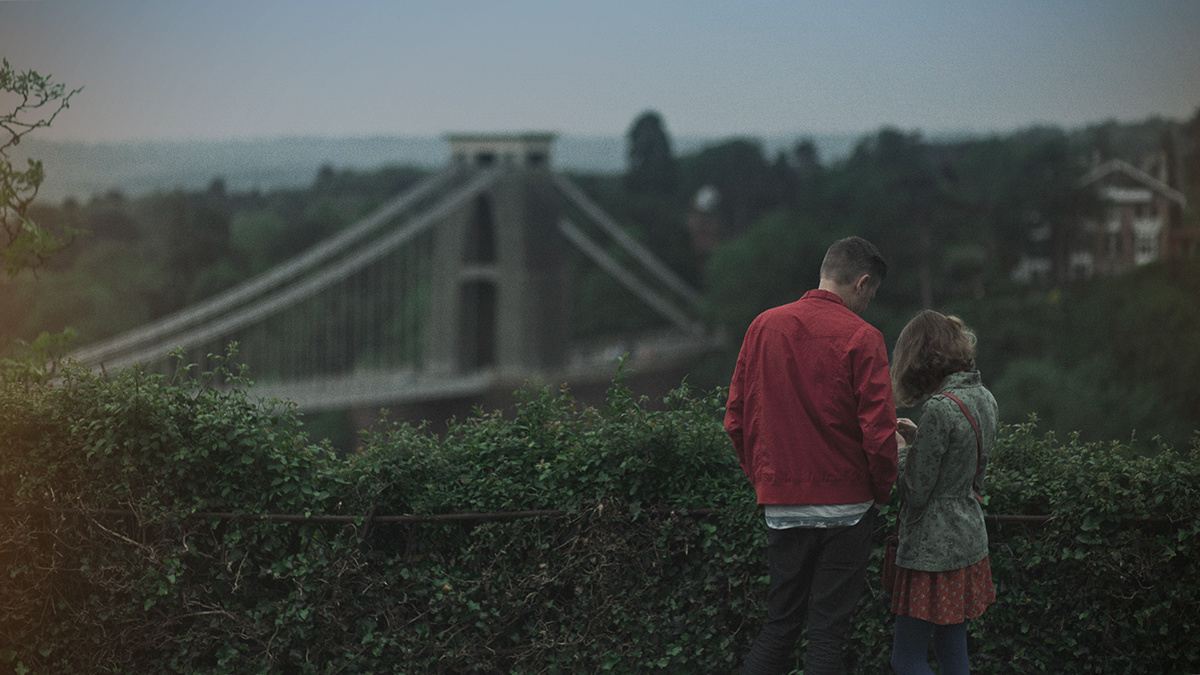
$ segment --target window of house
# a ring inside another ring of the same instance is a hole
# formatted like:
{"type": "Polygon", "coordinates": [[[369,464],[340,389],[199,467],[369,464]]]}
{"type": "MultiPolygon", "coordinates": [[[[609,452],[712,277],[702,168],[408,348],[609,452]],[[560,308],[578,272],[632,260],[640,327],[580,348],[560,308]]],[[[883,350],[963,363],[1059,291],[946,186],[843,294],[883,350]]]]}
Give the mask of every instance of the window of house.
{"type": "Polygon", "coordinates": [[[1142,264],[1150,262],[1157,258],[1157,237],[1151,234],[1139,234],[1136,236],[1135,249],[1135,264],[1142,264]]]}

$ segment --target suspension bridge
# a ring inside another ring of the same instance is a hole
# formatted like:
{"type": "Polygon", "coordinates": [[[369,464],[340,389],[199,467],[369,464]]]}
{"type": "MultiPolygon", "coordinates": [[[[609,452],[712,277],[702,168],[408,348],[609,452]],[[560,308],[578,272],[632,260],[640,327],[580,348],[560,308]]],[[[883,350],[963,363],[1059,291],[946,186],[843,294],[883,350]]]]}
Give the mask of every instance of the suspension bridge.
{"type": "Polygon", "coordinates": [[[172,353],[181,348],[201,372],[237,342],[237,361],[248,366],[256,396],[294,401],[302,412],[318,412],[480,399],[498,391],[507,394],[529,381],[574,387],[607,382],[615,375],[618,356],[627,355],[627,367],[639,372],[677,369],[718,344],[699,321],[700,295],[626,232],[571,180],[551,168],[552,133],[448,135],[451,158],[446,166],[334,236],[257,277],[167,317],[76,352],[72,358],[92,368],[119,368],[137,364],[166,373],[174,368],[172,353]],[[602,341],[571,336],[569,314],[590,309],[572,306],[568,258],[577,253],[617,281],[661,319],[661,328],[602,341]]]}

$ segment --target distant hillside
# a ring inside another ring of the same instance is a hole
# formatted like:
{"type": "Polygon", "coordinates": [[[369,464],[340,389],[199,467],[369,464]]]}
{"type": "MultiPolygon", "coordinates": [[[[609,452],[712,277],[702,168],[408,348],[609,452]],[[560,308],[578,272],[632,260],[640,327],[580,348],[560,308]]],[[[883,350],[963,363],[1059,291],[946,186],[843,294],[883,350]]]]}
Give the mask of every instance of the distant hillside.
{"type": "MultiPolygon", "coordinates": [[[[23,163],[27,156],[43,161],[47,176],[38,200],[55,205],[68,196],[81,201],[114,190],[133,196],[160,190],[200,190],[217,178],[224,179],[227,189],[234,192],[308,186],[323,165],[367,171],[394,164],[433,168],[443,165],[449,156],[446,143],[441,137],[358,137],[336,138],[314,136],[222,141],[147,141],[114,143],[50,142],[29,138],[18,147],[13,161],[23,163]]],[[[613,174],[624,170],[625,139],[620,136],[563,136],[556,140],[553,162],[558,169],[613,174]]],[[[814,136],[823,161],[832,161],[848,155],[858,137],[851,135],[814,136]]],[[[674,140],[676,154],[686,154],[723,139],[680,136],[674,140]]],[[[790,149],[803,134],[760,139],[770,158],[778,151],[790,149]]]]}
{"type": "MultiPolygon", "coordinates": [[[[448,146],[441,136],[408,136],[340,137],[300,136],[224,141],[149,141],[98,143],[42,141],[33,135],[14,148],[11,158],[22,165],[27,156],[43,160],[47,176],[38,201],[55,205],[68,196],[83,201],[115,189],[131,197],[159,190],[200,190],[217,178],[223,179],[228,190],[236,192],[310,186],[322,165],[364,171],[399,165],[436,168],[447,162],[448,146]]],[[[1139,123],[1125,124],[1106,122],[1070,131],[1077,144],[1099,147],[1105,154],[1138,160],[1148,151],[1160,149],[1163,135],[1178,124],[1169,120],[1151,118],[1139,123]]],[[[624,171],[626,143],[624,135],[602,136],[561,135],[555,142],[553,162],[558,169],[594,173],[616,173],[624,171]]],[[[815,141],[823,164],[847,158],[859,140],[869,134],[806,134],[800,132],[759,138],[768,159],[791,150],[799,139],[809,137],[815,141]]],[[[672,136],[675,155],[686,155],[738,135],[732,134],[724,137],[672,136]]],[[[923,134],[929,140],[964,138],[980,134],[964,131],[923,134]]],[[[1036,127],[1022,133],[1038,133],[1036,127]]]]}

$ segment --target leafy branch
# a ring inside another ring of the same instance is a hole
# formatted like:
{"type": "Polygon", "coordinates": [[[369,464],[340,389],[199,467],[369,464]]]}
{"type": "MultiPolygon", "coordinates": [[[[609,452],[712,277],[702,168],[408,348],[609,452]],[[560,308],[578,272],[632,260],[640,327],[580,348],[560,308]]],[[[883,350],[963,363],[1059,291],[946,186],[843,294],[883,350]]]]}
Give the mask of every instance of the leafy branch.
{"type": "Polygon", "coordinates": [[[15,168],[7,153],[20,143],[23,138],[37,129],[49,127],[61,112],[69,107],[70,99],[83,88],[68,90],[64,84],[53,81],[49,75],[42,75],[32,70],[16,71],[5,58],[0,69],[0,100],[13,101],[12,109],[0,113],[0,164],[0,255],[0,265],[11,278],[24,269],[36,269],[44,265],[50,255],[70,245],[74,238],[74,231],[51,232],[37,225],[27,214],[30,204],[35,200],[46,175],[41,161],[28,158],[25,170],[15,168]]]}

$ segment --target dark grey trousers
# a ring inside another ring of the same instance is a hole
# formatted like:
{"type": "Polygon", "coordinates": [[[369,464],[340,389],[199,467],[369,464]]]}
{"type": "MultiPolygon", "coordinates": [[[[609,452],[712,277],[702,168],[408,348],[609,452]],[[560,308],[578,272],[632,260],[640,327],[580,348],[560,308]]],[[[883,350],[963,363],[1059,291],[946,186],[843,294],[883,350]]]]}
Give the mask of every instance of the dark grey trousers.
{"type": "Polygon", "coordinates": [[[855,526],[842,528],[794,528],[768,531],[768,558],[770,581],[767,597],[768,618],[746,658],[742,675],[782,675],[790,672],[796,664],[790,659],[806,623],[808,627],[808,647],[804,660],[804,675],[836,675],[845,672],[844,645],[852,614],[865,588],[865,576],[878,510],[873,506],[855,526]]]}

